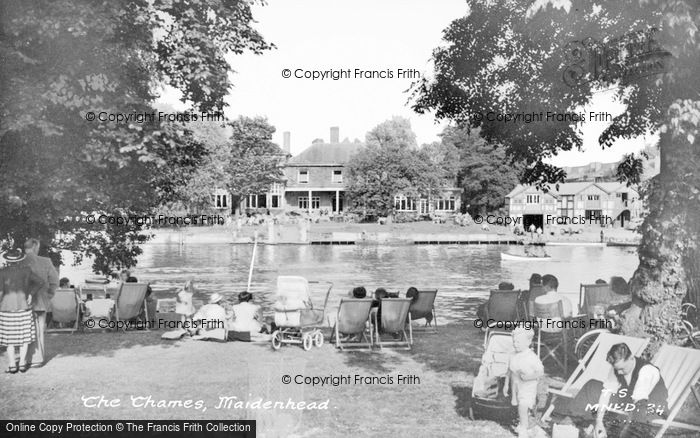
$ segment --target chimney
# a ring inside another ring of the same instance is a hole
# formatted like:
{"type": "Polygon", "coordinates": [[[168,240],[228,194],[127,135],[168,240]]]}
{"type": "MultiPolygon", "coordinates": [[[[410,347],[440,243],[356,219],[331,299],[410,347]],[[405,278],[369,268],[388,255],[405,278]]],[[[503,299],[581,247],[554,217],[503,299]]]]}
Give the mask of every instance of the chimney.
{"type": "Polygon", "coordinates": [[[330,130],[330,143],[332,144],[339,143],[339,127],[331,127],[330,130]]]}
{"type": "Polygon", "coordinates": [[[289,131],[285,131],[284,133],[283,131],[283,149],[286,153],[290,153],[291,139],[291,134],[289,131]]]}

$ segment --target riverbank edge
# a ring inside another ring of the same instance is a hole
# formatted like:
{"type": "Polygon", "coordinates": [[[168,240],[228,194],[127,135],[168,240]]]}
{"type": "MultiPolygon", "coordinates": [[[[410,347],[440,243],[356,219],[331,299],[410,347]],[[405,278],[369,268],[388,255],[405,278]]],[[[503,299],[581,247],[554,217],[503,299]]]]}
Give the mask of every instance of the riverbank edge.
{"type": "Polygon", "coordinates": [[[177,245],[196,244],[225,244],[248,245],[253,244],[257,238],[258,243],[269,245],[393,245],[399,246],[418,245],[518,245],[531,244],[545,246],[608,246],[635,247],[639,245],[637,239],[620,241],[610,240],[603,242],[590,238],[581,238],[577,236],[558,236],[555,240],[522,238],[522,236],[508,235],[504,233],[447,233],[437,230],[431,232],[409,233],[400,230],[361,232],[337,231],[326,232],[310,230],[306,233],[271,233],[264,228],[247,227],[240,231],[226,227],[210,227],[206,228],[190,228],[183,230],[163,229],[153,230],[154,238],[148,242],[152,244],[173,244],[177,245]]]}

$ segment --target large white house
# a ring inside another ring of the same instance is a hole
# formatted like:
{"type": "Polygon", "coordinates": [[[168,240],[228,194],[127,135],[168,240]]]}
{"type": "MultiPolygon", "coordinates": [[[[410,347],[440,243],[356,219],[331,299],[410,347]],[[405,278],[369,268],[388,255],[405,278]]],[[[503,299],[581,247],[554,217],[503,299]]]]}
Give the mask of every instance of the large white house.
{"type": "Polygon", "coordinates": [[[526,230],[533,224],[544,229],[550,226],[562,225],[567,226],[583,225],[588,226],[614,226],[623,227],[641,218],[643,206],[637,191],[619,182],[590,182],[563,183],[546,193],[531,186],[519,185],[506,196],[509,217],[516,218],[518,224],[526,230]]]}

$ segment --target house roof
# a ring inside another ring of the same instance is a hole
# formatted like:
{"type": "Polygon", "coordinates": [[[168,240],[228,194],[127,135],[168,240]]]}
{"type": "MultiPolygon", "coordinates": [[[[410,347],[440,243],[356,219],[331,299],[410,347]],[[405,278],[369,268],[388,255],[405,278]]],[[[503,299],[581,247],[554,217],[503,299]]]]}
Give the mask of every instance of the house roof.
{"type": "Polygon", "coordinates": [[[299,154],[291,158],[287,163],[300,165],[307,164],[334,164],[341,165],[346,163],[351,157],[354,154],[364,147],[364,143],[356,143],[345,142],[341,143],[316,143],[307,148],[299,154]]]}

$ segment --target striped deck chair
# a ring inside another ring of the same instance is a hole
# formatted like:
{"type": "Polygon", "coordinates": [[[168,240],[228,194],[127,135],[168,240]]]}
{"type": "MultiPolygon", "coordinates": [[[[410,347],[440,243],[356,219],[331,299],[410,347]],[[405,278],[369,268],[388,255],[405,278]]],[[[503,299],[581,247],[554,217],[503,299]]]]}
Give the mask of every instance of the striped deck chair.
{"type": "Polygon", "coordinates": [[[612,346],[619,343],[626,343],[634,356],[640,356],[648,345],[649,340],[644,338],[638,338],[608,333],[601,333],[596,339],[562,388],[555,389],[550,387],[548,390],[548,406],[545,412],[541,418],[541,421],[547,421],[555,408],[556,401],[558,397],[562,397],[573,399],[584,385],[591,380],[597,380],[604,382],[607,378],[611,370],[611,365],[607,362],[606,358],[609,351],[612,346]]]}
{"type": "Polygon", "coordinates": [[[658,367],[661,375],[667,387],[668,393],[668,417],[663,420],[654,420],[653,423],[662,426],[654,438],[661,438],[668,428],[672,427],[694,431],[700,435],[700,422],[694,424],[675,421],[677,415],[692,393],[696,401],[700,406],[700,392],[697,387],[700,377],[700,350],[667,345],[663,345],[657,353],[651,363],[658,367]]]}
{"type": "Polygon", "coordinates": [[[425,327],[414,331],[423,331],[433,333],[438,333],[437,326],[437,321],[434,303],[437,295],[437,289],[432,290],[422,290],[418,291],[418,295],[414,302],[412,302],[409,309],[410,321],[426,318],[426,322],[425,327]]]}
{"type": "Polygon", "coordinates": [[[392,334],[399,334],[401,338],[382,341],[377,318],[377,312],[372,313],[373,320],[373,325],[375,332],[375,340],[380,348],[389,347],[402,347],[409,351],[413,342],[411,324],[406,322],[409,315],[409,310],[412,300],[409,298],[390,298],[381,300],[381,325],[383,333],[392,334]],[[408,334],[405,330],[408,325],[408,334]]]}
{"type": "Polygon", "coordinates": [[[115,317],[117,321],[126,321],[134,319],[140,319],[144,321],[148,321],[148,312],[145,300],[148,286],[148,283],[122,283],[116,299],[115,312],[115,317]]]}
{"type": "Polygon", "coordinates": [[[51,300],[52,315],[51,319],[52,323],[68,324],[72,324],[72,327],[62,328],[48,328],[45,332],[74,332],[79,329],[81,320],[80,301],[76,289],[57,289],[51,300]]]}
{"type": "Polygon", "coordinates": [[[370,317],[370,311],[373,300],[368,298],[358,299],[342,298],[337,313],[336,321],[333,328],[331,336],[331,343],[335,341],[336,347],[343,351],[347,348],[367,347],[370,351],[373,343],[372,330],[367,328],[370,317]],[[361,338],[357,341],[350,341],[341,339],[343,335],[348,336],[358,336],[361,338]],[[369,332],[369,341],[367,338],[367,332],[369,332]]]}

